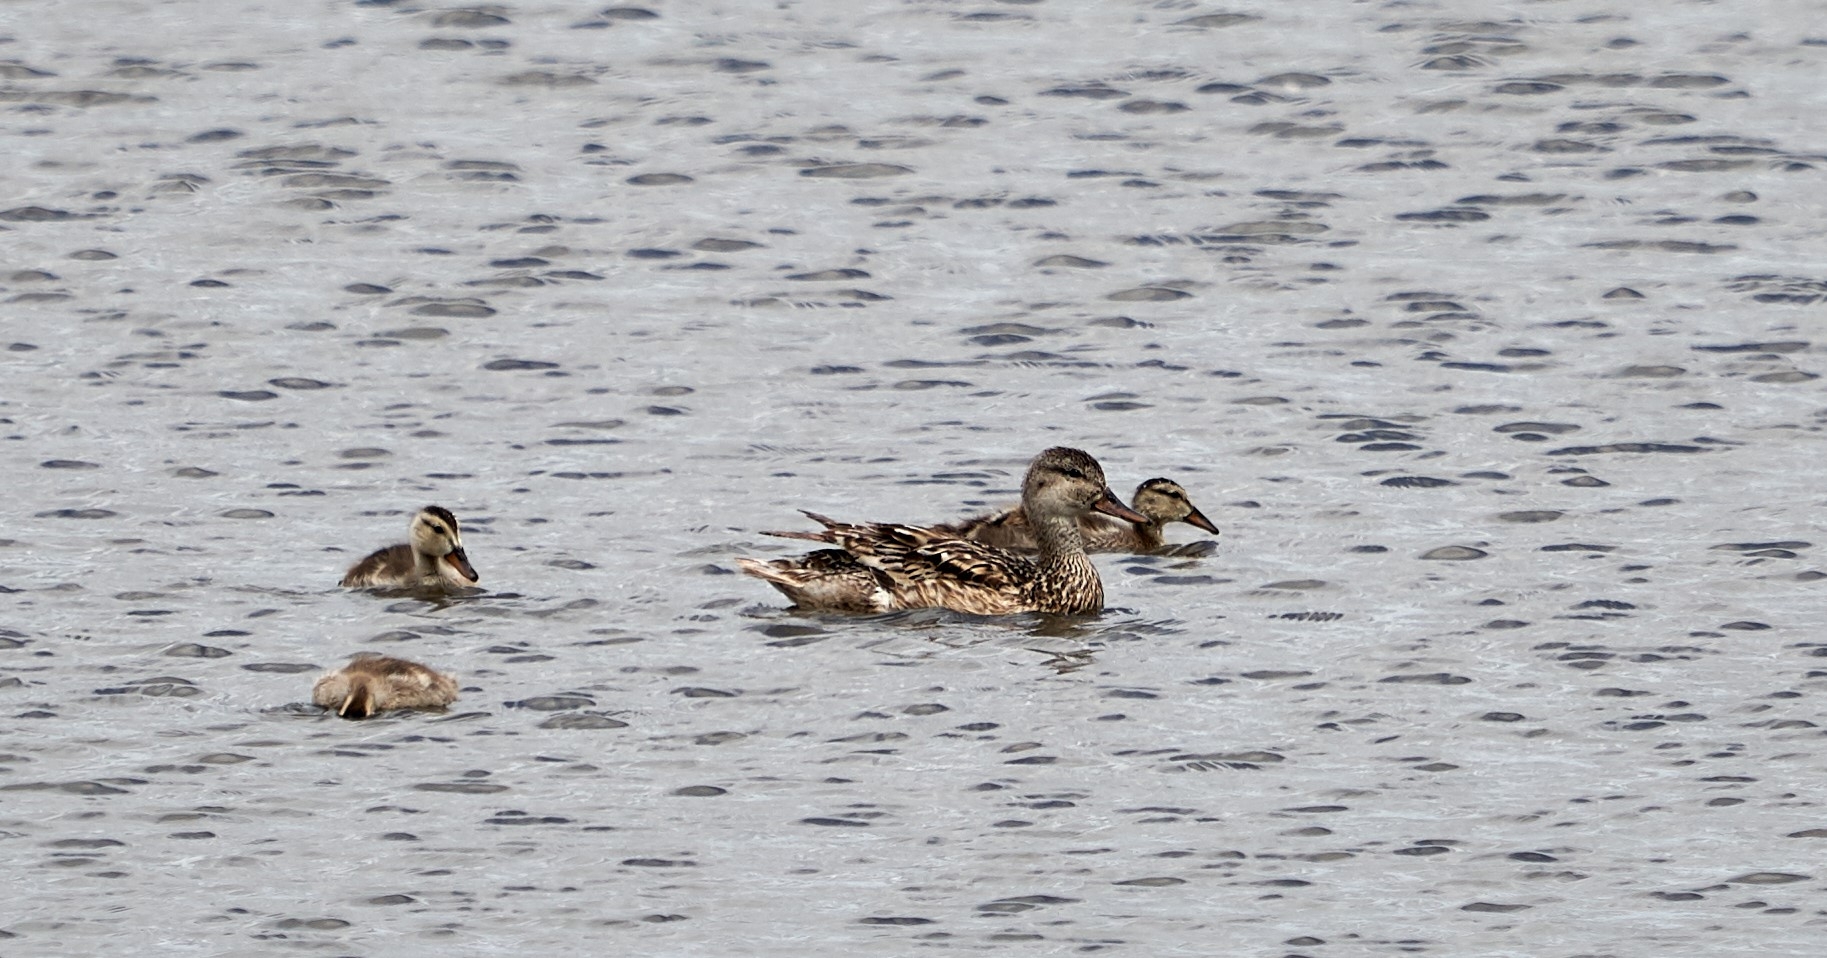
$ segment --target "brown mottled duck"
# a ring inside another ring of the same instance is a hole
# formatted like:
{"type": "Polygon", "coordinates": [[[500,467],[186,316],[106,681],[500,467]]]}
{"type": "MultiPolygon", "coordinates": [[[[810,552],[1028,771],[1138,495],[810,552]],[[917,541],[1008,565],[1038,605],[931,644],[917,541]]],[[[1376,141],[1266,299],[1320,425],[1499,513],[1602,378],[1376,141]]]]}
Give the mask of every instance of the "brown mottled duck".
{"type": "Polygon", "coordinates": [[[776,532],[771,534],[838,545],[799,559],[767,560],[738,559],[743,572],[769,582],[803,608],[836,611],[882,611],[934,607],[987,616],[1017,613],[1094,614],[1103,609],[1103,590],[1097,571],[1086,553],[1079,520],[1095,510],[1129,522],[1146,523],[1150,519],[1123,505],[1107,487],[1101,465],[1082,450],[1056,446],[1035,457],[1023,480],[1022,504],[1034,532],[1038,556],[1031,558],[962,537],[952,530],[883,523],[842,523],[811,512],[805,513],[826,527],[818,532],[776,532]]]}

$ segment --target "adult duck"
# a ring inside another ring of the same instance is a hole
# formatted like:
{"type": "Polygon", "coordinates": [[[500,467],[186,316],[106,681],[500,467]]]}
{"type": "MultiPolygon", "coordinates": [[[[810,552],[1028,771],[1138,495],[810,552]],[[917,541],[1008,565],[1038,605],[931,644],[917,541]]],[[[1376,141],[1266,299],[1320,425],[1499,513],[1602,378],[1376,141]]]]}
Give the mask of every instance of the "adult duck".
{"type": "Polygon", "coordinates": [[[742,571],[772,584],[803,608],[837,611],[876,611],[936,607],[985,616],[1017,613],[1094,614],[1103,609],[1103,588],[1095,567],[1086,554],[1080,520],[1095,510],[1129,522],[1146,523],[1150,519],[1123,505],[1108,488],[1101,465],[1085,451],[1057,446],[1041,453],[1031,462],[1023,481],[1022,506],[1032,528],[1038,556],[1032,558],[963,537],[952,530],[885,523],[843,523],[808,511],[806,515],[826,526],[819,532],[775,532],[769,534],[834,544],[837,550],[821,550],[805,558],[770,561],[738,559],[742,571]]]}

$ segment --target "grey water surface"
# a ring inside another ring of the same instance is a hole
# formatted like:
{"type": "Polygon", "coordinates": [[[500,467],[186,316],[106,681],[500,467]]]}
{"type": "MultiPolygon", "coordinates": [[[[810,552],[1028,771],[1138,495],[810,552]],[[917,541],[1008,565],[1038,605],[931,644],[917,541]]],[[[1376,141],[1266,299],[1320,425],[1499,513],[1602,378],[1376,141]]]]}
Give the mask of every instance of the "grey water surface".
{"type": "Polygon", "coordinates": [[[1817,3],[1253,3],[1033,0],[426,4],[403,0],[15,0],[0,6],[0,468],[9,496],[0,533],[0,954],[625,955],[1007,954],[1584,956],[1815,955],[1827,937],[1822,532],[1827,284],[1827,24],[1817,3]],[[801,507],[848,519],[943,521],[1010,504],[1027,459],[1051,444],[1092,450],[1120,493],[1157,474],[1176,478],[1224,532],[1205,553],[1099,557],[1111,609],[1092,619],[800,615],[732,559],[793,555],[801,507]],[[341,572],[431,502],[456,512],[484,590],[446,601],[336,589],[341,572]],[[313,676],[361,649],[406,656],[460,676],[453,709],[343,722],[307,704],[313,676]]]}

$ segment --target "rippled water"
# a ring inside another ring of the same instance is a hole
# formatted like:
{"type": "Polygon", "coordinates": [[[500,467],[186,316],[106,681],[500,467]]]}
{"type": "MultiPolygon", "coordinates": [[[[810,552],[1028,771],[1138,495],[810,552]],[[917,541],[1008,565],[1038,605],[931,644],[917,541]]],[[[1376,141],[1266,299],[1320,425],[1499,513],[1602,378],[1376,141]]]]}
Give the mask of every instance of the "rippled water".
{"type": "Polygon", "coordinates": [[[579,942],[649,955],[963,950],[1269,956],[1812,954],[1822,925],[1820,520],[1823,95],[1827,42],[1790,3],[1240,6],[1063,2],[421,6],[405,3],[17,2],[0,9],[0,128],[7,148],[0,411],[12,505],[0,537],[0,834],[12,862],[0,927],[5,954],[89,954],[156,941],[169,954],[551,953],[579,942]],[[799,616],[731,559],[790,553],[801,506],[845,518],[940,521],[1007,504],[1032,453],[1058,443],[1094,450],[1121,492],[1154,474],[1177,478],[1225,533],[1211,556],[1100,557],[1112,609],[1097,620],[799,616]],[[433,501],[456,511],[486,592],[442,603],[334,589],[341,571],[433,501]],[[306,704],[314,674],[366,648],[456,671],[465,691],[451,712],[340,722],[306,704]]]}

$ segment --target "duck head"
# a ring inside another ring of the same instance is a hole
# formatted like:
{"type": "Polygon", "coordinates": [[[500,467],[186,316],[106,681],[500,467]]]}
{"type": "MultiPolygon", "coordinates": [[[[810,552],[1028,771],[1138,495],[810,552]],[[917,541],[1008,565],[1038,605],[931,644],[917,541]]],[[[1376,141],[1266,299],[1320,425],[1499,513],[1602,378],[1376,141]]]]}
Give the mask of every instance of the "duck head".
{"type": "Polygon", "coordinates": [[[1066,447],[1054,447],[1046,450],[1033,460],[1023,482],[1023,504],[1030,514],[1057,515],[1076,517],[1095,510],[1127,521],[1146,523],[1148,518],[1124,505],[1108,487],[1102,468],[1094,458],[1084,451],[1066,447]]]}
{"type": "Polygon", "coordinates": [[[431,560],[440,577],[465,585],[475,584],[480,578],[468,559],[462,544],[459,525],[454,515],[442,506],[431,505],[419,510],[413,518],[410,529],[410,541],[415,551],[431,560]]]}
{"type": "Polygon", "coordinates": [[[1138,485],[1133,501],[1136,511],[1145,514],[1154,524],[1163,524],[1176,521],[1185,522],[1214,535],[1220,534],[1219,529],[1192,504],[1184,489],[1177,482],[1164,478],[1152,478],[1138,485]]]}

